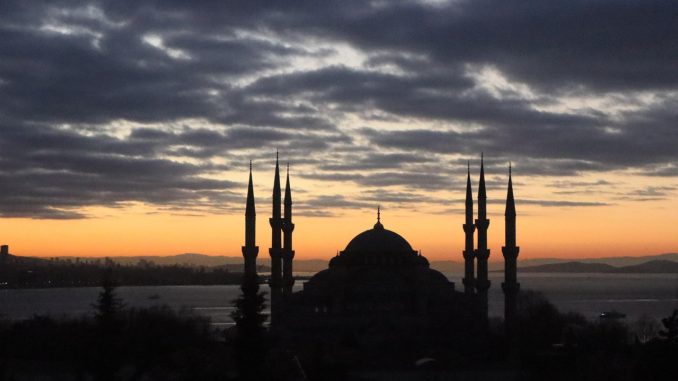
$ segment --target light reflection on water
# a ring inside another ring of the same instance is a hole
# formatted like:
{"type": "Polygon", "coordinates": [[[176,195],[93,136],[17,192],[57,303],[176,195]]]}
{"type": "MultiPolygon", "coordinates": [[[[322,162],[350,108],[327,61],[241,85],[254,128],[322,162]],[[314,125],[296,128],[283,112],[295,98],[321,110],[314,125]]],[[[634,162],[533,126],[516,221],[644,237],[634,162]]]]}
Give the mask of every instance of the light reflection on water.
{"type": "MultiPolygon", "coordinates": [[[[658,318],[668,316],[673,309],[678,308],[678,274],[519,274],[522,290],[529,289],[543,292],[561,311],[576,311],[593,320],[602,312],[615,310],[626,314],[629,322],[644,314],[658,318]]],[[[232,325],[230,314],[233,308],[231,303],[238,295],[240,291],[238,286],[163,286],[119,287],[118,293],[128,307],[143,307],[167,305],[176,310],[184,310],[210,318],[213,325],[221,327],[232,325]]],[[[23,290],[0,290],[0,316],[11,319],[25,319],[34,315],[71,316],[92,313],[92,306],[99,292],[99,287],[82,288],[31,289],[23,290]]],[[[502,316],[503,312],[503,295],[501,291],[501,273],[493,273],[490,277],[492,281],[489,296],[490,315],[502,316]]],[[[447,274],[459,289],[461,274],[447,274]]],[[[294,290],[301,290],[303,282],[297,282],[294,290]]],[[[261,291],[267,292],[269,287],[262,285],[261,291]]]]}

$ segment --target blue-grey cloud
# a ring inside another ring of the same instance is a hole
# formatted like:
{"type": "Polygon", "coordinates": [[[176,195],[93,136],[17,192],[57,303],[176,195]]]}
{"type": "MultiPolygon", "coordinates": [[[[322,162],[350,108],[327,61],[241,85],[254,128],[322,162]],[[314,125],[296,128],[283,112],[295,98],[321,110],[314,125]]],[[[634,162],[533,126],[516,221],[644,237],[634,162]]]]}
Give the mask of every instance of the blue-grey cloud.
{"type": "MultiPolygon", "coordinates": [[[[381,188],[393,203],[431,202],[428,192],[462,187],[465,160],[485,150],[489,173],[504,173],[506,160],[515,161],[522,176],[565,176],[630,168],[640,174],[671,177],[678,172],[676,100],[678,47],[677,3],[662,1],[611,1],[527,2],[516,0],[468,0],[437,3],[409,1],[387,3],[337,0],[288,2],[241,1],[192,3],[177,1],[58,1],[43,3],[8,0],[0,3],[0,180],[7,185],[0,199],[0,215],[39,218],[86,218],[81,208],[94,205],[117,206],[139,201],[178,210],[211,206],[228,210],[238,201],[242,180],[214,180],[215,176],[252,158],[264,168],[271,167],[271,154],[277,147],[300,169],[294,175],[317,181],[348,182],[367,191],[355,207],[376,201],[369,191],[381,188]],[[611,97],[630,106],[613,111],[603,106],[552,107],[576,97],[611,97]],[[511,85],[488,90],[481,74],[486,69],[497,73],[511,85]],[[336,62],[343,46],[351,48],[364,62],[336,62]],[[391,123],[413,123],[412,127],[394,129],[370,126],[391,123]],[[111,131],[111,123],[132,123],[128,131],[111,131]],[[651,101],[635,99],[650,94],[651,101]]],[[[322,214],[314,204],[341,207],[342,199],[309,199],[306,214],[322,214]]],[[[666,198],[668,190],[648,189],[625,197],[666,198]]],[[[594,206],[599,204],[566,201],[538,203],[543,206],[594,206]]],[[[603,186],[571,183],[569,189],[603,186]]],[[[498,178],[490,187],[504,186],[498,178]]]]}

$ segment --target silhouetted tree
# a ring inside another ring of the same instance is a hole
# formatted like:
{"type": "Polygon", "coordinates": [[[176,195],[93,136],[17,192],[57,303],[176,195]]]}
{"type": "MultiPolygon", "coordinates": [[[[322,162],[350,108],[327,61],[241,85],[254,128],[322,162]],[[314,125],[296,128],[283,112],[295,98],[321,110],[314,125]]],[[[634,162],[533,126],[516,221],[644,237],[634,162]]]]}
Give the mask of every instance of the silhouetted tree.
{"type": "Polygon", "coordinates": [[[542,294],[531,290],[527,290],[519,293],[518,298],[518,309],[517,313],[519,334],[522,347],[524,351],[533,352],[550,348],[553,344],[561,341],[564,325],[560,314],[554,305],[547,300],[542,294]]]}
{"type": "Polygon", "coordinates": [[[264,323],[267,319],[267,315],[263,313],[265,306],[265,300],[264,293],[259,291],[259,287],[258,276],[244,276],[241,287],[242,293],[239,298],[233,302],[235,309],[230,315],[235,320],[237,330],[235,342],[236,361],[240,377],[245,380],[257,380],[262,379],[262,369],[261,365],[266,351],[264,333],[265,332],[264,323]]]}
{"type": "Polygon", "coordinates": [[[116,284],[113,278],[113,272],[111,267],[108,267],[104,273],[102,281],[102,289],[94,306],[96,309],[96,319],[98,324],[97,345],[93,366],[98,380],[111,380],[115,379],[115,374],[120,367],[121,361],[121,349],[120,335],[122,328],[122,318],[120,315],[123,305],[122,301],[116,294],[116,284]]]}
{"type": "Polygon", "coordinates": [[[659,332],[659,335],[664,338],[667,342],[672,343],[678,343],[678,309],[673,311],[672,315],[662,319],[662,323],[665,328],[659,332]]]}
{"type": "Polygon", "coordinates": [[[116,294],[117,285],[113,278],[113,272],[111,268],[107,268],[104,273],[102,283],[102,289],[98,296],[97,302],[94,306],[96,309],[96,318],[101,321],[111,322],[116,316],[124,306],[121,299],[116,294]]]}

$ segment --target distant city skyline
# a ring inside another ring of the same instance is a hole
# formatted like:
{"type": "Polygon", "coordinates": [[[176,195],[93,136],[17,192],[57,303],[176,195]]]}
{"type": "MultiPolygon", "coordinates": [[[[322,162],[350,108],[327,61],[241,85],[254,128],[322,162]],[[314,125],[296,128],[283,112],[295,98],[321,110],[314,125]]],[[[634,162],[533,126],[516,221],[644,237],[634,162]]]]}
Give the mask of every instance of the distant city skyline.
{"type": "MultiPolygon", "coordinates": [[[[469,160],[475,190],[481,152],[485,152],[488,200],[490,262],[501,260],[508,163],[513,163],[521,259],[544,257],[572,258],[647,255],[678,251],[678,128],[678,77],[675,71],[678,5],[670,2],[557,2],[412,0],[400,2],[322,1],[302,5],[235,2],[204,4],[87,1],[38,3],[4,0],[0,7],[0,244],[9,244],[12,254],[31,256],[65,256],[170,255],[187,252],[240,256],[249,160],[252,160],[258,232],[268,231],[276,149],[284,165],[289,161],[294,193],[296,259],[331,258],[351,237],[375,224],[377,204],[382,206],[382,224],[403,234],[431,260],[462,260],[466,169],[469,160]]],[[[259,233],[256,244],[261,248],[271,247],[268,235],[259,233]]]]}

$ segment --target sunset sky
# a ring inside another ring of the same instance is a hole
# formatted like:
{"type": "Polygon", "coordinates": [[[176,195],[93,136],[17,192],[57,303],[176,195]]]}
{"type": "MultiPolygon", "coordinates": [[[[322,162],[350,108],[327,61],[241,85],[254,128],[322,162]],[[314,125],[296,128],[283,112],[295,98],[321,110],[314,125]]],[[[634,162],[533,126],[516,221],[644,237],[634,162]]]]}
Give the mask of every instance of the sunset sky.
{"type": "Polygon", "coordinates": [[[462,260],[465,181],[468,160],[476,197],[481,152],[485,153],[490,219],[489,240],[493,261],[501,258],[508,163],[512,161],[521,258],[635,256],[678,251],[678,42],[678,3],[666,1],[520,1],[516,0],[302,1],[218,1],[199,3],[176,1],[54,1],[48,2],[0,1],[0,243],[9,244],[12,254],[27,256],[64,256],[170,255],[187,252],[238,256],[244,239],[244,212],[249,160],[253,160],[260,257],[270,248],[270,206],[276,148],[283,164],[290,162],[296,227],[294,241],[297,258],[328,258],[344,248],[351,238],[376,223],[376,205],[381,205],[384,226],[399,233],[430,259],[462,260]]]}

